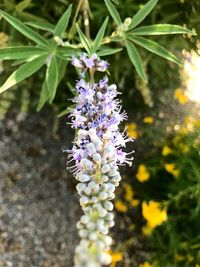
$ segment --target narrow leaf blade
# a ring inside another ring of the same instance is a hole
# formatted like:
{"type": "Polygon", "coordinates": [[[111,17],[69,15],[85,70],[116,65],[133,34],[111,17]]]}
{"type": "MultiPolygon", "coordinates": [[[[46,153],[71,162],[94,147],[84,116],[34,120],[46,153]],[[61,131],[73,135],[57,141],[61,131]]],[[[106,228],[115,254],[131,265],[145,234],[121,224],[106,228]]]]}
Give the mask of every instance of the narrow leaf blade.
{"type": "Polygon", "coordinates": [[[37,112],[41,110],[45,103],[48,101],[49,97],[49,92],[48,87],[46,83],[46,81],[44,81],[42,87],[42,89],[40,95],[39,101],[37,107],[37,112]]]}
{"type": "Polygon", "coordinates": [[[25,24],[37,29],[47,31],[51,33],[54,33],[55,27],[56,26],[48,22],[30,21],[32,22],[28,21],[30,22],[26,22],[25,24]]]}
{"type": "Polygon", "coordinates": [[[108,21],[108,17],[107,16],[103,23],[97,34],[97,35],[94,41],[93,48],[93,53],[95,53],[98,49],[100,46],[102,40],[104,36],[108,21]]]}
{"type": "Polygon", "coordinates": [[[32,56],[36,56],[43,55],[47,54],[47,51],[44,49],[38,47],[26,46],[19,46],[15,47],[12,47],[0,48],[0,60],[15,60],[27,58],[32,56]]]}
{"type": "Polygon", "coordinates": [[[175,34],[193,34],[194,36],[194,32],[191,31],[182,27],[177,25],[165,24],[156,24],[154,25],[139,27],[130,32],[135,35],[158,35],[175,34]]]}
{"type": "Polygon", "coordinates": [[[156,4],[157,4],[158,0],[151,0],[149,1],[133,16],[131,24],[129,25],[129,29],[133,29],[134,28],[144,20],[148,14],[152,11],[156,4]]]}
{"type": "Polygon", "coordinates": [[[56,91],[58,84],[58,67],[56,57],[52,57],[52,58],[47,68],[46,77],[46,81],[49,93],[50,103],[52,103],[56,93],[56,91]]]}
{"type": "Polygon", "coordinates": [[[87,52],[90,53],[91,50],[91,46],[89,40],[87,38],[81,30],[78,24],[76,24],[76,26],[79,36],[81,42],[87,52]]]}
{"type": "Polygon", "coordinates": [[[173,62],[177,64],[181,64],[182,63],[177,57],[167,50],[164,47],[157,43],[151,40],[149,40],[145,38],[137,36],[132,36],[130,37],[128,36],[126,37],[132,39],[130,40],[141,46],[147,50],[155,54],[173,62]]]}
{"type": "Polygon", "coordinates": [[[136,70],[139,75],[143,80],[147,81],[147,78],[143,68],[141,59],[139,54],[137,50],[133,44],[128,40],[125,40],[125,43],[129,57],[136,70]]]}
{"type": "Polygon", "coordinates": [[[111,48],[108,48],[101,50],[97,52],[97,55],[100,57],[109,55],[117,53],[123,50],[122,48],[114,48],[116,49],[111,48]]]}
{"type": "Polygon", "coordinates": [[[17,19],[12,16],[1,10],[0,9],[0,13],[5,20],[9,23],[17,30],[25,36],[37,43],[37,44],[42,45],[48,45],[48,42],[40,35],[36,32],[31,29],[23,23],[17,19]]]}
{"type": "Polygon", "coordinates": [[[122,22],[122,21],[118,12],[114,5],[112,4],[110,0],[104,0],[108,10],[113,19],[118,26],[123,23],[122,22]]]}
{"type": "Polygon", "coordinates": [[[10,75],[10,76],[0,88],[0,93],[4,92],[5,91],[11,87],[17,84],[23,80],[27,78],[33,74],[41,68],[44,64],[46,60],[47,56],[48,55],[44,56],[43,55],[38,57],[37,57],[27,63],[26,63],[20,67],[10,75]]]}
{"type": "Polygon", "coordinates": [[[68,25],[70,16],[71,16],[72,6],[72,4],[70,4],[68,8],[58,21],[58,23],[56,25],[54,32],[54,36],[58,36],[58,37],[62,38],[62,35],[65,31],[68,25]]]}

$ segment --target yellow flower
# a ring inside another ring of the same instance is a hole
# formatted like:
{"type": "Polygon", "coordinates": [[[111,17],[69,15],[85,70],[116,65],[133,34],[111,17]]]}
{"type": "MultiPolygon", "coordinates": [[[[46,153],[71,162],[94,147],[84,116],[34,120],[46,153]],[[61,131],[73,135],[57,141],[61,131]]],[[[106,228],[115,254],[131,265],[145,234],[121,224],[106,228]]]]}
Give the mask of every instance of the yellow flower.
{"type": "Polygon", "coordinates": [[[167,220],[167,210],[165,209],[161,210],[160,208],[160,204],[159,202],[151,201],[149,203],[145,202],[142,203],[142,213],[143,217],[147,220],[147,223],[148,227],[152,228],[152,229],[161,224],[165,221],[167,220]]]}
{"type": "Polygon", "coordinates": [[[184,105],[185,104],[189,101],[187,96],[185,95],[183,90],[181,89],[176,89],[174,93],[174,98],[178,100],[180,104],[184,105]]]}
{"type": "Polygon", "coordinates": [[[115,200],[114,204],[117,211],[122,212],[126,212],[128,209],[126,205],[120,200],[115,200]]]}
{"type": "Polygon", "coordinates": [[[200,264],[196,264],[195,267],[200,267],[200,264]]]}
{"type": "Polygon", "coordinates": [[[144,263],[139,265],[139,267],[153,267],[153,265],[152,265],[148,262],[144,262],[144,263]]]}
{"type": "Polygon", "coordinates": [[[124,183],[123,186],[125,190],[125,194],[124,198],[132,205],[130,206],[136,207],[134,206],[138,206],[139,202],[139,200],[135,199],[134,198],[134,192],[130,184],[126,183],[124,183]]]}
{"type": "Polygon", "coordinates": [[[162,155],[165,156],[166,156],[172,153],[172,149],[170,147],[166,146],[164,146],[162,150],[162,155]]]}
{"type": "Polygon", "coordinates": [[[143,121],[144,123],[149,124],[153,124],[154,122],[154,118],[150,116],[148,116],[144,118],[143,121]]]}
{"type": "Polygon", "coordinates": [[[194,260],[194,256],[193,256],[189,254],[188,253],[187,258],[188,262],[192,262],[194,260]]]}
{"type": "Polygon", "coordinates": [[[177,168],[176,170],[176,165],[172,163],[166,163],[164,166],[167,172],[171,173],[174,177],[175,177],[179,176],[180,172],[177,168]]]}
{"type": "Polygon", "coordinates": [[[138,168],[138,170],[136,174],[136,176],[137,180],[143,183],[144,182],[148,180],[150,176],[150,174],[147,170],[146,166],[144,164],[140,164],[138,168]]]}
{"type": "Polygon", "coordinates": [[[128,123],[127,125],[126,123],[127,131],[128,136],[133,138],[136,139],[138,138],[139,134],[137,130],[137,125],[134,123],[128,123]]]}
{"type": "Polygon", "coordinates": [[[130,202],[131,206],[135,207],[139,205],[140,201],[137,199],[132,199],[130,202]]]}
{"type": "Polygon", "coordinates": [[[123,260],[123,254],[120,252],[112,252],[111,250],[107,252],[110,254],[108,255],[110,255],[112,260],[111,263],[110,267],[115,267],[117,262],[119,262],[123,260]]]}
{"type": "Polygon", "coordinates": [[[125,190],[125,196],[124,196],[127,201],[131,201],[133,198],[134,193],[130,184],[126,183],[124,183],[123,186],[125,190]]]}
{"type": "Polygon", "coordinates": [[[152,235],[151,234],[153,230],[153,228],[151,228],[147,223],[146,225],[142,227],[142,233],[146,236],[152,235]]]}
{"type": "Polygon", "coordinates": [[[179,254],[175,254],[175,256],[174,257],[176,262],[179,262],[184,260],[186,258],[184,256],[179,254]]]}

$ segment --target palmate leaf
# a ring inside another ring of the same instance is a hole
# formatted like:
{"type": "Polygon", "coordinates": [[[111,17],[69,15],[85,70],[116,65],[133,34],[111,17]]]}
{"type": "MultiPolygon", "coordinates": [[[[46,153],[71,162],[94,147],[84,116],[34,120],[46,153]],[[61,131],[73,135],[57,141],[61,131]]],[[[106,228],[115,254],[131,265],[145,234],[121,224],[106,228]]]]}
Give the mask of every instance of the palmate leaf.
{"type": "Polygon", "coordinates": [[[57,61],[55,56],[53,57],[52,57],[50,62],[47,68],[46,75],[46,84],[48,88],[50,103],[52,103],[56,93],[56,91],[58,84],[58,66],[57,61]]]}
{"type": "Polygon", "coordinates": [[[140,56],[138,52],[133,43],[132,43],[128,40],[126,38],[125,43],[129,57],[136,70],[139,75],[143,80],[147,81],[147,78],[145,73],[144,70],[140,56]]]}
{"type": "Polygon", "coordinates": [[[181,64],[182,62],[177,57],[167,50],[162,46],[155,42],[142,37],[130,35],[127,35],[127,38],[132,41],[138,45],[139,45],[149,51],[164,58],[173,62],[177,64],[181,64]]]}
{"type": "Polygon", "coordinates": [[[123,23],[122,22],[122,21],[118,12],[114,5],[112,4],[110,0],[104,0],[108,10],[113,19],[118,26],[123,23]]]}
{"type": "Polygon", "coordinates": [[[25,36],[32,40],[38,44],[47,46],[48,44],[48,43],[43,37],[20,21],[12,16],[1,10],[0,11],[0,15],[9,23],[17,30],[25,36]]]}
{"type": "Polygon", "coordinates": [[[72,6],[72,4],[70,4],[68,8],[65,12],[61,17],[57,23],[54,31],[54,36],[58,36],[58,37],[62,38],[62,36],[66,29],[68,25],[70,16],[71,16],[72,6]]]}
{"type": "Polygon", "coordinates": [[[19,46],[15,47],[12,47],[0,48],[0,60],[15,60],[27,58],[32,56],[36,56],[43,55],[47,54],[47,50],[44,49],[44,48],[29,46],[19,46]]]}
{"type": "Polygon", "coordinates": [[[4,92],[5,91],[11,87],[17,84],[28,77],[29,77],[41,68],[44,64],[47,58],[47,55],[42,55],[37,57],[36,57],[32,60],[19,67],[16,71],[13,72],[10,76],[0,88],[0,93],[4,92]]]}
{"type": "Polygon", "coordinates": [[[82,31],[81,30],[78,24],[76,24],[76,26],[79,36],[81,42],[85,49],[88,53],[89,55],[91,51],[91,45],[89,41],[82,31]]]}
{"type": "Polygon", "coordinates": [[[129,25],[129,29],[133,29],[134,28],[144,20],[147,16],[153,9],[157,3],[159,1],[157,0],[150,0],[133,16],[131,24],[129,25]]]}
{"type": "Polygon", "coordinates": [[[195,33],[189,30],[177,25],[165,24],[154,24],[156,25],[145,26],[139,27],[130,32],[135,35],[158,35],[175,34],[192,34],[194,35],[195,33]]]}
{"type": "Polygon", "coordinates": [[[108,17],[107,16],[103,23],[97,34],[93,44],[92,51],[94,54],[97,51],[101,44],[101,42],[104,36],[108,21],[108,17]]]}

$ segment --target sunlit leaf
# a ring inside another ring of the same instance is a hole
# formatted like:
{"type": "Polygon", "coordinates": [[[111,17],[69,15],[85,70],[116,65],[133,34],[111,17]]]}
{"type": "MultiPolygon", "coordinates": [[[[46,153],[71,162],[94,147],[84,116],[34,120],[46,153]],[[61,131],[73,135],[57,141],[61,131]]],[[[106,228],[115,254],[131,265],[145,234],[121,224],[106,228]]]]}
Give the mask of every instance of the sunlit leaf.
{"type": "Polygon", "coordinates": [[[139,54],[137,50],[133,44],[128,40],[125,40],[125,43],[129,57],[137,72],[142,79],[146,81],[147,79],[146,75],[144,71],[144,68],[143,68],[141,59],[139,54]]]}
{"type": "Polygon", "coordinates": [[[150,0],[133,16],[131,24],[129,25],[129,29],[133,29],[134,28],[144,20],[148,14],[152,11],[156,4],[157,4],[158,0],[150,0]]]}
{"type": "Polygon", "coordinates": [[[89,40],[87,38],[81,30],[78,24],[76,24],[76,26],[79,36],[81,42],[87,52],[90,53],[91,50],[91,46],[89,40]]]}
{"type": "Polygon", "coordinates": [[[194,34],[193,32],[187,29],[177,25],[165,24],[158,24],[154,25],[146,26],[139,27],[130,32],[135,35],[158,35],[175,34],[194,34]]]}
{"type": "Polygon", "coordinates": [[[117,49],[110,48],[106,48],[97,52],[97,55],[100,56],[100,57],[109,55],[117,53],[123,50],[122,48],[115,48],[117,49]]]}
{"type": "Polygon", "coordinates": [[[47,55],[45,56],[42,55],[35,58],[33,60],[26,63],[20,67],[10,75],[10,76],[0,88],[0,93],[1,93],[13,86],[17,84],[28,77],[29,77],[41,68],[44,64],[47,58],[47,55]]]}
{"type": "Polygon", "coordinates": [[[47,54],[47,51],[44,49],[38,47],[24,46],[19,46],[15,47],[12,47],[0,48],[0,60],[14,60],[27,58],[32,56],[36,56],[43,55],[47,54]]]}
{"type": "Polygon", "coordinates": [[[137,36],[133,36],[127,35],[127,39],[128,38],[132,41],[141,46],[147,50],[166,59],[172,61],[177,64],[181,64],[181,62],[177,57],[167,50],[162,46],[155,42],[151,40],[149,40],[145,38],[137,36]]]}
{"type": "Polygon", "coordinates": [[[56,25],[54,33],[54,36],[58,36],[58,37],[62,38],[62,36],[66,29],[68,25],[70,16],[71,14],[72,8],[72,4],[70,4],[68,8],[65,12],[61,17],[56,25]]]}
{"type": "Polygon", "coordinates": [[[20,2],[15,6],[15,10],[18,12],[20,12],[27,8],[31,3],[31,0],[24,0],[20,2]]]}
{"type": "Polygon", "coordinates": [[[47,68],[46,75],[46,82],[49,92],[50,103],[52,103],[53,100],[55,96],[57,87],[58,85],[58,67],[56,57],[52,57],[50,62],[47,68]]]}
{"type": "Polygon", "coordinates": [[[101,44],[101,42],[104,36],[108,21],[108,17],[106,17],[106,18],[98,32],[94,41],[93,46],[93,53],[95,53],[98,49],[101,44]]]}
{"type": "Polygon", "coordinates": [[[104,0],[108,10],[113,19],[117,25],[123,24],[122,23],[122,22],[119,14],[117,10],[110,0],[104,0]]]}
{"type": "Polygon", "coordinates": [[[0,15],[8,22],[17,30],[25,36],[32,40],[38,44],[43,45],[48,45],[48,42],[40,35],[36,32],[31,29],[23,23],[17,19],[12,16],[1,10],[0,11],[0,15]]]}

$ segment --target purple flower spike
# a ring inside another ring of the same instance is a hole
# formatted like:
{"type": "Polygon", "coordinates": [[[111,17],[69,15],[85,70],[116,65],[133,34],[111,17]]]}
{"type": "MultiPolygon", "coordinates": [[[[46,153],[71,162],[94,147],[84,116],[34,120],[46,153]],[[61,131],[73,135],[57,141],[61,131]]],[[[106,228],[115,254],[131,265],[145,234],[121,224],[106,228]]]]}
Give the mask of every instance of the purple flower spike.
{"type": "MultiPolygon", "coordinates": [[[[114,224],[113,206],[112,201],[115,196],[114,192],[121,179],[118,166],[126,164],[131,165],[133,158],[128,156],[132,153],[127,153],[122,150],[131,139],[126,136],[124,132],[119,132],[119,124],[123,121],[127,119],[126,113],[121,111],[120,101],[115,98],[118,94],[116,85],[108,85],[108,78],[106,77],[95,83],[81,79],[76,84],[77,95],[73,100],[76,106],[70,115],[73,128],[77,129],[77,133],[75,138],[73,147],[69,152],[69,158],[75,162],[74,166],[69,167],[73,172],[78,183],[76,187],[80,198],[80,204],[83,210],[83,214],[77,226],[81,240],[75,251],[75,267],[99,267],[110,264],[111,258],[107,252],[110,248],[112,240],[108,234],[110,229],[114,224]]],[[[102,60],[94,54],[89,58],[85,53],[78,58],[73,57],[72,64],[86,74],[87,70],[98,71],[106,71],[109,65],[106,61],[102,60]]]]}

